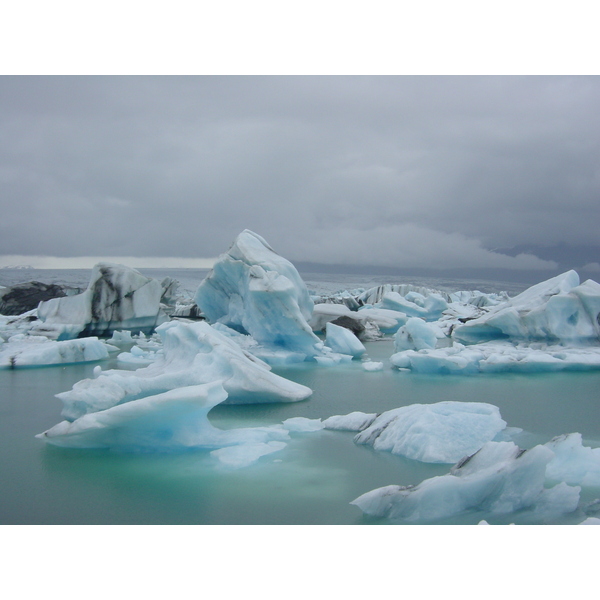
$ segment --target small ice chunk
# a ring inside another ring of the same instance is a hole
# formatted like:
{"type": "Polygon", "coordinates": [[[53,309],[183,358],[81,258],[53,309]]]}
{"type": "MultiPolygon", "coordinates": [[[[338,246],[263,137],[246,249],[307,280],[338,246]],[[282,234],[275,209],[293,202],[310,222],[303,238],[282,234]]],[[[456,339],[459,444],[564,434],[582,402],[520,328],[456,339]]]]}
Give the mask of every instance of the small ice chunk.
{"type": "Polygon", "coordinates": [[[370,361],[366,361],[362,363],[362,366],[365,371],[371,372],[382,371],[384,367],[384,363],[382,362],[370,361]]]}
{"type": "Polygon", "coordinates": [[[362,356],[366,350],[364,346],[352,331],[329,322],[326,325],[326,340],[325,344],[335,352],[342,354],[349,355],[355,358],[362,356]]]}
{"type": "Polygon", "coordinates": [[[235,446],[230,446],[211,451],[211,455],[219,460],[221,464],[227,467],[235,469],[249,466],[257,461],[263,456],[282,450],[288,444],[280,441],[272,441],[268,442],[248,443],[235,446]]]}
{"type": "Polygon", "coordinates": [[[303,417],[294,417],[283,421],[282,426],[290,432],[312,432],[320,430],[324,428],[324,425],[320,419],[311,419],[303,417]]]}

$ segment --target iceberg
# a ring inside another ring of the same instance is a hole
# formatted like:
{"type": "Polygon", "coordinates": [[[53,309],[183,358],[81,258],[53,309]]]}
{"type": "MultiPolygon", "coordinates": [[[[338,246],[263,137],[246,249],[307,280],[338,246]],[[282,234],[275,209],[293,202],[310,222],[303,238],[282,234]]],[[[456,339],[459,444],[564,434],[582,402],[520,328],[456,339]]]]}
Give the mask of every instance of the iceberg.
{"type": "Polygon", "coordinates": [[[533,286],[506,302],[493,307],[485,314],[454,328],[452,335],[456,340],[466,343],[474,343],[501,338],[507,338],[519,340],[544,340],[550,342],[563,341],[567,342],[598,341],[600,332],[600,284],[589,279],[579,286],[579,275],[572,270],[563,274],[533,286]]]}
{"type": "Polygon", "coordinates": [[[56,395],[64,404],[62,415],[68,420],[74,420],[86,414],[105,410],[114,406],[181,387],[186,387],[220,381],[228,394],[227,403],[296,402],[307,398],[313,393],[310,388],[290,381],[271,372],[268,365],[242,349],[234,341],[215,330],[207,323],[202,321],[191,323],[172,321],[159,326],[156,330],[163,343],[162,351],[150,365],[132,372],[128,370],[106,370],[97,378],[83,380],[75,384],[71,390],[56,395]]]}
{"type": "Polygon", "coordinates": [[[453,467],[449,474],[428,479],[415,486],[390,485],[367,492],[349,503],[358,507],[367,515],[392,519],[427,522],[446,518],[470,510],[485,511],[494,514],[509,514],[526,508],[545,518],[576,511],[579,502],[580,488],[569,486],[563,482],[548,490],[544,487],[546,467],[554,455],[550,448],[540,445],[525,451],[511,442],[496,442],[490,441],[474,454],[462,460],[453,467]]]}
{"type": "Polygon", "coordinates": [[[411,317],[407,321],[394,335],[394,345],[396,352],[408,350],[434,349],[437,344],[437,334],[435,329],[421,318],[411,317]]]}
{"type": "MultiPolygon", "coordinates": [[[[475,452],[505,429],[507,424],[501,417],[498,407],[485,403],[444,401],[432,404],[414,404],[387,411],[376,417],[370,425],[355,436],[354,443],[372,445],[376,450],[385,451],[423,462],[453,464],[465,456],[475,452]]],[[[328,427],[327,420],[324,427],[328,427]]]]}
{"type": "Polygon", "coordinates": [[[405,296],[401,296],[398,292],[390,291],[383,296],[380,302],[375,305],[376,308],[386,309],[401,312],[410,317],[419,317],[428,321],[433,320],[437,320],[448,307],[446,300],[439,294],[433,292],[425,296],[417,292],[410,292],[405,296]]]}
{"type": "Polygon", "coordinates": [[[126,266],[104,262],[94,266],[88,288],[81,294],[52,299],[38,304],[37,317],[47,326],[63,329],[60,333],[58,339],[67,339],[78,336],[83,337],[93,336],[108,337],[116,330],[128,330],[139,332],[150,333],[161,323],[168,320],[160,308],[160,302],[163,291],[161,284],[156,280],[146,277],[137,271],[126,266]]]}
{"type": "Polygon", "coordinates": [[[361,431],[370,426],[378,415],[379,414],[373,413],[368,414],[359,411],[355,411],[346,415],[335,415],[323,420],[323,426],[327,429],[353,431],[361,431]]]}
{"type": "Polygon", "coordinates": [[[250,335],[261,345],[301,353],[309,359],[322,354],[322,345],[308,324],[313,310],[313,304],[306,287],[294,266],[276,253],[262,237],[245,229],[236,239],[227,252],[218,258],[212,270],[199,286],[194,299],[196,304],[211,323],[221,323],[241,333],[250,335]]]}
{"type": "Polygon", "coordinates": [[[366,351],[365,347],[355,335],[348,329],[339,326],[330,322],[326,324],[326,338],[325,345],[332,349],[334,352],[347,355],[351,355],[354,359],[363,355],[366,351]]]}
{"type": "Polygon", "coordinates": [[[36,309],[41,301],[45,301],[53,298],[62,297],[80,292],[79,289],[57,284],[47,284],[37,281],[30,281],[32,282],[22,283],[6,288],[0,288],[0,315],[15,316],[36,309]]]}
{"type": "Polygon", "coordinates": [[[9,338],[7,342],[0,344],[0,368],[10,368],[80,363],[93,362],[109,358],[109,351],[115,351],[119,349],[102,342],[95,337],[82,338],[75,340],[53,341],[43,336],[37,336],[22,334],[17,334],[9,338]]]}
{"type": "Polygon", "coordinates": [[[72,422],[63,421],[36,437],[52,445],[68,448],[107,449],[129,452],[168,452],[196,449],[210,449],[212,455],[224,465],[237,468],[251,465],[263,455],[284,448],[289,437],[288,431],[279,426],[222,430],[213,426],[208,419],[208,412],[227,398],[227,393],[219,382],[206,384],[182,387],[115,406],[103,411],[84,415],[72,422]]]}

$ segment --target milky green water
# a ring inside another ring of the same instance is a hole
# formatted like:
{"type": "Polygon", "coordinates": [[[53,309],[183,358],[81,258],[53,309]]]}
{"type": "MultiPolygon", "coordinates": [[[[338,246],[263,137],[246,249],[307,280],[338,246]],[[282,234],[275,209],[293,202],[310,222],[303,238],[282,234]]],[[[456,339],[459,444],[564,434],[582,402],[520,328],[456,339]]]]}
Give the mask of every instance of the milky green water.
{"type": "MultiPolygon", "coordinates": [[[[147,454],[131,455],[100,451],[58,449],[46,445],[34,436],[60,421],[61,404],[53,394],[70,389],[75,382],[92,375],[94,364],[0,371],[0,524],[387,524],[385,520],[369,519],[348,502],[371,489],[391,484],[408,485],[448,472],[450,466],[421,463],[354,444],[352,432],[323,431],[294,435],[284,450],[261,458],[255,465],[234,471],[223,470],[207,451],[165,455],[147,454]]],[[[313,397],[303,403],[216,407],[209,415],[214,425],[224,428],[274,424],[294,416],[321,418],[354,411],[379,412],[404,405],[449,400],[490,402],[498,407],[509,426],[525,430],[514,439],[523,448],[546,442],[555,435],[579,431],[586,445],[600,447],[600,373],[572,373],[532,375],[428,376],[392,370],[388,364],[383,372],[365,372],[357,362],[328,369],[305,364],[274,371],[314,389],[313,397]]],[[[538,523],[526,512],[499,518],[473,510],[443,523],[524,523],[538,523]]],[[[600,489],[583,488],[579,511],[553,522],[578,523],[588,516],[600,516],[590,503],[600,497],[600,489]]],[[[391,341],[366,344],[371,359],[386,361],[392,353],[391,341]]],[[[111,362],[104,362],[103,369],[111,368],[111,362]]]]}

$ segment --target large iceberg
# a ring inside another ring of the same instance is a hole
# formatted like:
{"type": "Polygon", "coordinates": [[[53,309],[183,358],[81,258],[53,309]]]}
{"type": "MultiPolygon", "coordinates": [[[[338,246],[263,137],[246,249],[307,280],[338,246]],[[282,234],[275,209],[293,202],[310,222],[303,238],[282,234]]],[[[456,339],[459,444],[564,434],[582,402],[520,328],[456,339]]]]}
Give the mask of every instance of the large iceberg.
{"type": "Polygon", "coordinates": [[[350,502],[368,515],[385,518],[427,522],[447,518],[469,510],[478,510],[496,514],[506,514],[525,509],[533,510],[540,515],[549,517],[572,512],[578,507],[580,488],[561,483],[552,488],[545,489],[546,467],[555,455],[549,448],[539,445],[525,452],[512,442],[488,442],[480,450],[456,464],[449,474],[428,479],[415,486],[404,486],[392,485],[370,491],[350,502]]]}
{"type": "Polygon", "coordinates": [[[37,315],[44,325],[62,330],[59,334],[58,339],[93,336],[108,337],[116,330],[128,330],[147,333],[152,332],[156,326],[167,320],[160,307],[160,302],[164,289],[157,280],[146,277],[134,269],[121,265],[103,262],[98,264],[93,268],[88,288],[81,294],[52,299],[41,303],[37,310],[37,315]]]}
{"type": "Polygon", "coordinates": [[[290,381],[271,372],[268,365],[242,349],[234,341],[215,330],[206,322],[189,323],[173,321],[157,327],[157,332],[162,340],[163,346],[162,352],[150,366],[133,371],[123,370],[107,370],[96,378],[83,380],[75,384],[72,390],[58,394],[64,405],[62,416],[69,420],[74,420],[86,414],[105,410],[114,406],[178,388],[214,382],[220,382],[228,394],[227,403],[296,402],[307,398],[313,393],[310,388],[290,381]]]}
{"type": "Polygon", "coordinates": [[[280,450],[285,446],[290,433],[280,426],[245,428],[222,430],[213,426],[208,419],[208,411],[227,398],[227,393],[218,381],[208,384],[187,386],[135,400],[102,411],[84,415],[72,422],[64,420],[36,437],[52,445],[70,448],[92,448],[125,451],[179,451],[191,449],[212,449],[211,454],[225,466],[237,468],[253,463],[262,455],[280,450]]]}
{"type": "MultiPolygon", "coordinates": [[[[501,417],[498,407],[485,403],[444,401],[432,404],[414,404],[387,411],[378,416],[354,438],[355,443],[372,445],[376,450],[386,451],[412,459],[424,462],[453,464],[466,455],[471,454],[496,437],[508,425],[501,417]]],[[[325,426],[329,428],[331,421],[325,420],[325,426]]]]}
{"type": "Polygon", "coordinates": [[[500,338],[508,338],[520,340],[535,340],[576,342],[587,341],[598,341],[600,333],[600,284],[590,279],[580,285],[579,276],[572,270],[563,274],[533,286],[506,302],[493,307],[485,314],[456,327],[451,336],[464,343],[473,343],[500,338]]]}
{"type": "Polygon", "coordinates": [[[219,257],[212,270],[198,288],[194,300],[208,320],[213,323],[221,323],[244,334],[248,334],[262,345],[304,354],[308,358],[322,355],[322,344],[308,324],[314,306],[306,287],[294,266],[276,253],[262,237],[246,229],[236,239],[227,252],[219,257]]]}
{"type": "Polygon", "coordinates": [[[420,318],[416,317],[410,317],[407,321],[394,335],[394,347],[397,352],[411,349],[415,350],[428,349],[432,349],[436,347],[438,335],[435,328],[420,318]]]}

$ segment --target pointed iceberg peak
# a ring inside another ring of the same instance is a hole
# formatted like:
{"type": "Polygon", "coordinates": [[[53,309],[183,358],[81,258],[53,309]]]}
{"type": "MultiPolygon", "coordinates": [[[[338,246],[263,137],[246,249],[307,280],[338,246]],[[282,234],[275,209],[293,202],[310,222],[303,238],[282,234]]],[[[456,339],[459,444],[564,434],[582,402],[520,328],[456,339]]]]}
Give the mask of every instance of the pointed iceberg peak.
{"type": "Polygon", "coordinates": [[[227,252],[219,256],[212,270],[199,287],[195,296],[195,302],[210,322],[223,324],[241,333],[248,334],[262,345],[304,354],[308,359],[321,354],[322,343],[314,334],[308,323],[313,311],[313,304],[305,284],[293,264],[275,252],[261,236],[249,230],[244,230],[237,237],[227,252]]]}

